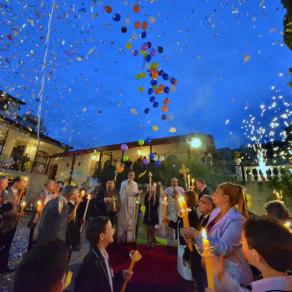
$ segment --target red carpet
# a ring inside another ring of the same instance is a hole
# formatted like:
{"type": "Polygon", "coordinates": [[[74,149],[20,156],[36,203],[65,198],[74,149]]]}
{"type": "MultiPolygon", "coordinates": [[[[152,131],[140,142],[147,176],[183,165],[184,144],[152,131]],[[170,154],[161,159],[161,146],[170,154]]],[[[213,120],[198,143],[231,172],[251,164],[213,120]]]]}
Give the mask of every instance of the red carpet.
{"type": "MultiPolygon", "coordinates": [[[[142,255],[142,259],[134,266],[134,276],[128,286],[127,291],[143,292],[148,291],[154,292],[163,291],[193,291],[192,284],[182,279],[177,272],[176,249],[170,249],[164,246],[158,246],[153,249],[150,249],[143,245],[139,245],[136,247],[142,255]]],[[[129,252],[134,248],[130,246],[120,246],[118,247],[114,247],[109,250],[112,265],[115,271],[119,271],[128,268],[130,263],[129,252]]]]}

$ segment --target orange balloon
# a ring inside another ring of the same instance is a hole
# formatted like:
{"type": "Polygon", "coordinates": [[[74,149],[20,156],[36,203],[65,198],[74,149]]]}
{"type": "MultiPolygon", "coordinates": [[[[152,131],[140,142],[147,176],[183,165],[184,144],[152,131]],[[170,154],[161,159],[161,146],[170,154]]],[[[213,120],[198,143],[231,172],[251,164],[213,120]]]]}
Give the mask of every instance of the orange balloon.
{"type": "Polygon", "coordinates": [[[137,29],[139,29],[141,25],[139,21],[137,21],[134,23],[134,27],[137,29]]]}
{"type": "Polygon", "coordinates": [[[133,7],[133,11],[136,13],[138,13],[140,9],[140,6],[137,4],[136,3],[133,7]]]}
{"type": "Polygon", "coordinates": [[[168,111],[168,107],[165,105],[163,105],[162,108],[162,112],[166,112],[165,113],[168,111]]]}
{"type": "Polygon", "coordinates": [[[155,94],[161,94],[162,93],[160,89],[156,88],[158,89],[155,89],[155,94]]]}
{"type": "Polygon", "coordinates": [[[159,90],[161,91],[165,88],[164,87],[161,83],[159,86],[159,90]]]}
{"type": "Polygon", "coordinates": [[[109,6],[105,6],[104,8],[107,13],[111,13],[112,12],[112,8],[109,6]]]}
{"type": "Polygon", "coordinates": [[[145,22],[142,22],[142,29],[145,30],[146,30],[148,26],[147,22],[143,21],[145,22]]]}
{"type": "Polygon", "coordinates": [[[158,77],[158,72],[155,70],[151,70],[151,76],[153,80],[157,79],[158,77]]]}
{"type": "Polygon", "coordinates": [[[164,104],[169,104],[170,103],[170,99],[169,98],[165,98],[163,101],[164,104]]]}
{"type": "Polygon", "coordinates": [[[117,173],[122,173],[124,171],[124,167],[125,166],[121,165],[117,167],[117,173]]]}

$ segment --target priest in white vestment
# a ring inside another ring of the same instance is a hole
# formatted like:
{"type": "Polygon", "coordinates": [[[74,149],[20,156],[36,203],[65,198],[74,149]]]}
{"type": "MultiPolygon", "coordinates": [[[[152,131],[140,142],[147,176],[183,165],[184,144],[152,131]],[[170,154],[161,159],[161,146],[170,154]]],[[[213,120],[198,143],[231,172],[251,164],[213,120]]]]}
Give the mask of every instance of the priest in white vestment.
{"type": "Polygon", "coordinates": [[[122,181],[120,189],[120,197],[121,203],[120,210],[118,214],[117,235],[118,243],[125,242],[129,243],[136,242],[136,228],[138,219],[139,197],[139,192],[137,183],[134,181],[135,175],[134,171],[130,171],[128,175],[128,180],[122,181]]]}

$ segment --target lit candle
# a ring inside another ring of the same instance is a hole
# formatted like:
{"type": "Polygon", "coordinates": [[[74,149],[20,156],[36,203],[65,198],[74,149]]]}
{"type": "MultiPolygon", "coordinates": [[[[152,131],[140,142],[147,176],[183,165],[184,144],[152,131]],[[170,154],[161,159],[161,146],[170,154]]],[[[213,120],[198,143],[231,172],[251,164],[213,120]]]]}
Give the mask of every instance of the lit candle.
{"type": "Polygon", "coordinates": [[[89,205],[90,199],[91,199],[91,195],[88,195],[87,198],[87,202],[83,217],[83,220],[87,219],[86,218],[87,213],[89,205]]]}
{"type": "Polygon", "coordinates": [[[202,237],[203,245],[203,250],[202,257],[204,258],[205,262],[205,267],[207,275],[207,278],[208,288],[214,289],[214,282],[212,264],[211,259],[212,261],[212,256],[210,248],[210,243],[207,237],[207,234],[205,229],[203,228],[201,233],[202,237]]]}
{"type": "Polygon", "coordinates": [[[189,191],[191,188],[191,183],[190,185],[191,179],[190,174],[188,174],[187,177],[187,184],[189,191]]]}
{"type": "MultiPolygon", "coordinates": [[[[180,210],[182,215],[183,223],[183,227],[186,228],[190,227],[188,213],[186,202],[183,196],[179,196],[178,201],[179,199],[180,210]]],[[[187,243],[190,251],[193,251],[193,248],[191,239],[189,239],[187,243]]]]}
{"type": "MultiPolygon", "coordinates": [[[[138,250],[132,250],[130,253],[131,262],[129,268],[128,267],[128,272],[134,271],[133,270],[134,266],[137,262],[141,260],[142,256],[138,250]]],[[[119,291],[124,292],[125,292],[127,285],[128,282],[125,279],[124,282],[121,290],[119,291]]]]}
{"type": "Polygon", "coordinates": [[[195,179],[193,178],[192,177],[191,182],[193,190],[195,189],[195,179]]]}
{"type": "Polygon", "coordinates": [[[291,222],[289,221],[288,221],[283,224],[285,228],[286,228],[290,231],[291,222]]]}
{"type": "Polygon", "coordinates": [[[167,200],[167,196],[164,196],[162,203],[163,210],[162,215],[163,213],[162,221],[165,225],[167,222],[167,203],[168,205],[167,200]]]}
{"type": "Polygon", "coordinates": [[[26,202],[24,201],[22,201],[21,204],[21,213],[23,213],[26,206],[26,202]]]}

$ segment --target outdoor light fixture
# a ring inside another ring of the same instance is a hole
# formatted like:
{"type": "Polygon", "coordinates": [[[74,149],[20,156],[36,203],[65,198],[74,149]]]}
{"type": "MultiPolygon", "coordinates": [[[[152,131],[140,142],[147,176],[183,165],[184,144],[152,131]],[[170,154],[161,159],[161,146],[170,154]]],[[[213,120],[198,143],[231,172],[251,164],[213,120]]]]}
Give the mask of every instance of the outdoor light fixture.
{"type": "Polygon", "coordinates": [[[200,148],[202,146],[202,142],[200,138],[196,137],[194,137],[190,140],[192,141],[187,141],[188,144],[193,148],[200,148]]]}

